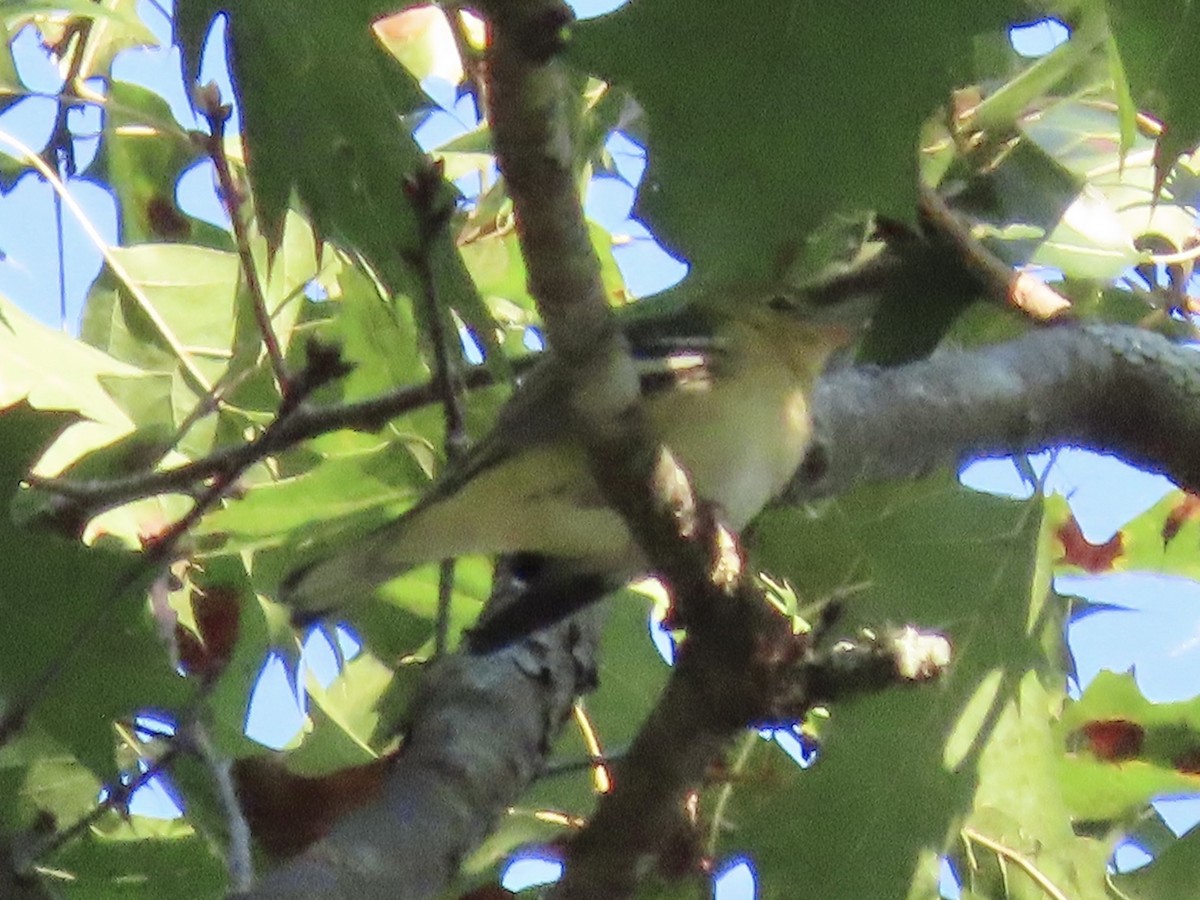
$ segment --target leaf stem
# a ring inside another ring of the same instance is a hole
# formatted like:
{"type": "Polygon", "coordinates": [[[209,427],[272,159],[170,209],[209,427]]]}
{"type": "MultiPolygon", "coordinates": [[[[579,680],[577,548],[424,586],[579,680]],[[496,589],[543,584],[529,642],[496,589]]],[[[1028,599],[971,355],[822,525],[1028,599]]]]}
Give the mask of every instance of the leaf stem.
{"type": "Polygon", "coordinates": [[[286,399],[292,389],[279,341],[274,331],[261,280],[258,275],[245,222],[241,214],[240,191],[235,183],[225,148],[225,129],[231,114],[230,106],[221,103],[219,92],[214,84],[197,90],[198,108],[209,126],[209,134],[205,144],[206,151],[215,168],[222,202],[230,218],[240,262],[240,269],[248,288],[257,325],[281,395],[286,399]]]}

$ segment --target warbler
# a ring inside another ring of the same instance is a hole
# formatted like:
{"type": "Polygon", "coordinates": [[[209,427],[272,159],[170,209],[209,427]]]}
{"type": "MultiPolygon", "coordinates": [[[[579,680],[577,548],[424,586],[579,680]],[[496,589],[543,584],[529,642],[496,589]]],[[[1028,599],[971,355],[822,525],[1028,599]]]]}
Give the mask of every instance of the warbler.
{"type": "MultiPolygon", "coordinates": [[[[740,530],[790,481],[805,455],[811,435],[810,400],[813,387],[831,354],[855,339],[870,313],[874,297],[833,284],[760,291],[729,304],[726,293],[704,295],[667,312],[631,315],[622,325],[638,370],[644,408],[657,435],[688,472],[698,495],[719,505],[729,525],[740,530]]],[[[279,597],[304,620],[363,601],[380,585],[416,565],[469,554],[521,554],[524,560],[546,558],[570,563],[551,567],[554,579],[591,587],[593,596],[644,573],[646,563],[621,516],[606,505],[590,473],[584,452],[566,424],[566,387],[552,346],[531,370],[502,409],[492,430],[407,513],[365,535],[350,547],[299,568],[284,579],[279,597]]],[[[526,617],[533,626],[558,617],[553,611],[526,617]]]]}

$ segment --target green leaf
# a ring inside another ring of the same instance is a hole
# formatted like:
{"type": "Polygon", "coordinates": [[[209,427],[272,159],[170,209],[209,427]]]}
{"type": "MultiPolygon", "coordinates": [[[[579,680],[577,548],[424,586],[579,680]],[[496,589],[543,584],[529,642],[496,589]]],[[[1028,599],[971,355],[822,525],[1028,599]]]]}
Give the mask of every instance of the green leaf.
{"type": "MultiPolygon", "coordinates": [[[[364,0],[315,8],[302,0],[251,0],[230,6],[209,0],[192,0],[180,4],[176,20],[176,39],[183,51],[187,81],[194,79],[204,34],[211,16],[221,9],[229,15],[230,58],[244,122],[244,140],[260,227],[273,250],[281,239],[284,214],[295,195],[318,233],[343,243],[366,258],[391,294],[421,298],[420,283],[409,263],[419,248],[417,215],[404,188],[413,176],[427,169],[428,161],[402,123],[402,116],[427,102],[411,78],[379,44],[370,26],[377,5],[364,0]]],[[[493,325],[447,233],[424,248],[438,288],[438,305],[456,311],[497,359],[493,325]]],[[[457,192],[445,181],[435,202],[453,206],[457,192]]],[[[429,312],[419,303],[414,310],[417,321],[426,321],[429,312]]]]}
{"type": "Polygon", "coordinates": [[[1156,144],[1154,164],[1157,185],[1162,185],[1180,155],[1195,148],[1200,141],[1200,88],[1191,74],[1192,64],[1200,53],[1200,8],[1188,0],[1107,0],[1106,5],[1115,52],[1133,99],[1160,117],[1164,127],[1156,144]]]}
{"type": "Polygon", "coordinates": [[[80,82],[97,76],[109,78],[113,60],[120,51],[131,48],[158,45],[154,35],[137,15],[138,0],[109,0],[102,4],[84,0],[43,0],[20,0],[3,4],[0,19],[13,34],[29,21],[38,27],[46,44],[59,43],[68,34],[67,28],[81,20],[91,23],[86,32],[86,44],[74,51],[79,53],[78,72],[80,82]]]}
{"type": "MultiPolygon", "coordinates": [[[[376,22],[374,27],[382,45],[403,64],[416,79],[423,80],[431,75],[454,84],[460,83],[464,75],[456,41],[445,11],[433,4],[412,6],[376,22]]],[[[458,11],[452,11],[450,15],[459,16],[458,11]]]]}
{"type": "MultiPolygon", "coordinates": [[[[323,245],[310,223],[297,213],[289,210],[285,217],[282,240],[269,262],[268,240],[256,231],[251,231],[251,244],[256,270],[263,285],[264,298],[273,328],[282,348],[286,350],[290,344],[302,309],[303,291],[310,282],[327,282],[344,266],[331,248],[323,245]]],[[[250,315],[243,315],[238,348],[246,358],[245,365],[253,364],[261,350],[262,343],[257,324],[250,315]]],[[[272,410],[279,396],[275,392],[272,410]]]]}
{"type": "Polygon", "coordinates": [[[1185,492],[1176,490],[1169,493],[1152,507],[1120,528],[1121,554],[1116,563],[1122,571],[1146,571],[1200,580],[1200,561],[1195,550],[1200,543],[1200,521],[1196,518],[1200,512],[1193,497],[1185,492]]]}
{"type": "Polygon", "coordinates": [[[31,317],[10,300],[0,294],[0,369],[4,376],[0,384],[0,405],[7,406],[26,396],[35,407],[77,411],[116,430],[128,430],[131,422],[99,382],[105,376],[134,377],[140,374],[139,370],[41,323],[31,317]],[[46,365],[52,359],[54,366],[46,365]]]}
{"type": "MultiPolygon", "coordinates": [[[[195,245],[162,243],[111,248],[106,256],[108,263],[91,287],[84,310],[80,337],[115,357],[151,372],[171,374],[173,380],[171,400],[176,427],[191,419],[199,403],[207,401],[216,384],[257,363],[257,351],[250,357],[236,355],[246,342],[248,300],[240,284],[238,259],[234,253],[195,245]]],[[[188,431],[179,447],[186,453],[199,456],[211,450],[216,425],[211,419],[188,431]]]]}
{"type": "Polygon", "coordinates": [[[1113,881],[1121,896],[1130,900],[1191,900],[1195,895],[1196,872],[1200,869],[1200,827],[1193,827],[1149,864],[1133,872],[1113,875],[1113,881]]]}
{"type": "Polygon", "coordinates": [[[125,0],[119,0],[102,5],[88,0],[15,0],[5,4],[0,19],[10,26],[22,24],[30,18],[57,14],[61,17],[79,18],[112,23],[130,32],[140,29],[152,40],[152,36],[135,13],[136,4],[125,0]]]}
{"type": "MultiPolygon", "coordinates": [[[[539,811],[523,808],[509,810],[489,836],[463,863],[463,876],[478,876],[493,869],[519,847],[530,845],[548,845],[565,837],[571,833],[563,822],[539,815],[539,811]]],[[[497,872],[482,880],[485,884],[494,885],[498,880],[499,873],[497,872]]]]}
{"type": "Polygon", "coordinates": [[[263,230],[274,243],[281,238],[284,213],[293,190],[301,197],[319,231],[363,249],[378,266],[416,244],[416,222],[411,205],[403,192],[404,179],[419,168],[423,156],[398,119],[422,103],[422,94],[412,80],[373,38],[365,3],[351,2],[315,8],[301,0],[276,0],[240,3],[230,6],[208,1],[180,3],[176,38],[183,48],[187,82],[195,80],[203,31],[214,13],[224,10],[229,18],[230,59],[243,117],[250,173],[263,230]]]}
{"type": "MultiPolygon", "coordinates": [[[[146,582],[155,575],[133,556],[81,544],[15,525],[7,515],[0,518],[0,551],[7,563],[0,569],[0,616],[7,625],[0,632],[0,690],[10,705],[31,696],[33,719],[102,778],[113,773],[112,719],[152,706],[171,708],[185,697],[182,681],[174,674],[150,620],[144,596],[146,582]]],[[[40,413],[23,404],[9,407],[0,418],[0,486],[7,506],[48,439],[72,419],[61,414],[40,413]]]]}
{"type": "Polygon", "coordinates": [[[230,252],[186,244],[155,244],[112,248],[109,263],[93,285],[88,297],[81,328],[81,338],[114,356],[151,371],[179,371],[193,390],[207,391],[222,372],[233,348],[238,277],[237,256],[230,252]]]}
{"type": "Polygon", "coordinates": [[[428,481],[407,453],[377,453],[327,460],[306,474],[257,487],[245,497],[206,516],[196,534],[221,536],[223,551],[236,551],[280,543],[285,538],[320,525],[328,531],[342,520],[358,521],[365,512],[372,521],[380,516],[395,515],[416,500],[423,486],[414,484],[416,478],[428,481]]]}
{"type": "Polygon", "coordinates": [[[1087,687],[1079,701],[1069,704],[1060,723],[1060,741],[1067,748],[1061,764],[1064,791],[1074,815],[1088,821],[1120,820],[1141,809],[1158,795],[1196,791],[1200,784],[1200,699],[1170,703],[1152,703],[1143,697],[1131,673],[1119,674],[1102,670],[1087,687]],[[1090,739],[1087,730],[1094,724],[1118,723],[1124,730],[1137,734],[1137,739],[1126,746],[1104,743],[1102,733],[1090,739]]]}
{"type": "Polygon", "coordinates": [[[955,198],[956,207],[971,217],[973,230],[993,252],[1014,266],[1030,264],[1059,269],[1069,278],[1108,283],[1147,257],[1139,247],[1150,236],[1177,249],[1188,246],[1196,214],[1195,201],[1200,175],[1191,165],[1180,163],[1155,200],[1154,144],[1138,135],[1123,147],[1120,116],[1107,94],[1065,99],[1037,107],[1018,121],[1020,138],[1007,144],[999,155],[991,156],[971,178],[971,187],[955,198]]]}
{"type": "Polygon", "coordinates": [[[18,738],[0,750],[0,820],[5,830],[11,831],[31,827],[40,812],[49,812],[60,825],[68,825],[91,812],[95,806],[102,785],[95,775],[80,764],[77,759],[35,725],[27,724],[18,738]]]}
{"type": "Polygon", "coordinates": [[[1021,130],[1060,165],[1087,184],[1085,190],[1063,213],[1059,223],[1029,262],[1057,267],[1070,274],[1106,281],[1116,277],[1141,257],[1132,242],[1145,235],[1161,235],[1181,249],[1193,229],[1197,210],[1193,204],[1200,178],[1194,168],[1182,165],[1155,200],[1154,148],[1151,141],[1139,136],[1122,152],[1119,118],[1106,103],[1066,100],[1025,119],[1021,130]],[[1090,260],[1107,254],[1112,260],[1096,266],[1090,260]]]}
{"type": "MultiPolygon", "coordinates": [[[[515,230],[507,229],[483,234],[464,244],[460,249],[464,263],[480,293],[489,305],[493,316],[501,324],[516,331],[516,336],[522,339],[525,326],[539,322],[535,301],[528,289],[528,277],[515,230]]],[[[621,273],[613,256],[614,236],[597,223],[589,222],[588,227],[592,245],[600,263],[602,283],[610,303],[616,306],[624,305],[629,300],[621,273]]]]}
{"type": "Polygon", "coordinates": [[[583,68],[629,89],[647,114],[653,139],[649,168],[639,194],[638,209],[656,233],[707,276],[733,280],[769,276],[779,256],[836,209],[869,208],[906,221],[915,216],[917,135],[922,121],[970,74],[973,35],[1021,18],[1023,6],[982,0],[935,4],[877,5],[852,11],[839,4],[770,0],[733,4],[670,0],[644,0],[577,26],[572,55],[583,68]]]}
{"type": "Polygon", "coordinates": [[[76,841],[71,842],[46,861],[53,872],[44,876],[47,883],[55,885],[55,878],[68,878],[57,889],[74,900],[110,900],[116,896],[124,900],[161,900],[164,896],[177,900],[207,900],[222,895],[229,885],[224,863],[217,857],[208,841],[177,824],[135,817],[128,824],[113,827],[102,833],[92,830],[76,841]]]}
{"type": "Polygon", "coordinates": [[[145,241],[192,242],[220,249],[232,249],[232,240],[226,231],[184,213],[177,204],[175,194],[177,181],[184,171],[202,156],[188,133],[178,124],[165,100],[157,94],[141,86],[115,80],[110,86],[99,149],[95,158],[82,175],[113,192],[118,205],[121,244],[131,244],[145,241]]]}
{"type": "MultiPolygon", "coordinates": [[[[939,854],[976,804],[989,805],[1019,785],[1020,768],[1008,765],[1003,749],[1011,738],[1049,750],[1049,716],[1065,690],[1061,629],[1066,606],[1049,594],[1048,546],[1038,501],[1018,502],[971,493],[944,475],[911,485],[860,490],[825,507],[821,516],[795,511],[768,513],[756,527],[760,563],[775,575],[789,577],[805,602],[814,602],[852,584],[860,586],[843,601],[853,621],[871,625],[904,622],[942,627],[954,645],[954,663],[938,684],[894,689],[833,707],[831,720],[823,727],[820,757],[811,769],[801,772],[782,752],[764,744],[748,770],[735,781],[732,803],[719,833],[718,853],[744,849],[754,852],[763,897],[791,897],[799,879],[820,884],[823,898],[932,896],[929,854],[939,854]],[[848,867],[836,862],[860,855],[870,847],[870,865],[848,867]],[[838,815],[796,815],[796,810],[832,810],[838,815]]],[[[1032,804],[1054,795],[1053,770],[1042,767],[1019,786],[1030,795],[1010,802],[1032,804]]],[[[1034,834],[1059,841],[1069,834],[1069,821],[1048,804],[1048,814],[1029,823],[1034,834]]],[[[1094,885],[1103,877],[1099,869],[1085,875],[1094,885]]]]}
{"type": "Polygon", "coordinates": [[[376,738],[381,719],[380,704],[385,695],[393,688],[397,673],[370,653],[364,653],[345,663],[343,669],[328,687],[324,687],[308,672],[305,685],[313,705],[309,710],[312,727],[299,748],[288,755],[288,770],[303,775],[315,775],[363,764],[377,759],[382,748],[377,745],[376,738]]]}
{"type": "Polygon", "coordinates": [[[85,420],[74,425],[41,460],[41,471],[57,471],[81,455],[130,433],[134,427],[129,416],[112,397],[104,383],[107,378],[139,378],[142,373],[135,368],[34,320],[6,298],[0,298],[0,409],[27,398],[30,405],[38,408],[77,411],[85,420]]]}
{"type": "Polygon", "coordinates": [[[418,339],[415,321],[410,307],[404,304],[390,304],[379,292],[376,284],[357,268],[347,267],[338,275],[337,286],[340,297],[340,311],[334,326],[347,361],[355,367],[342,383],[346,400],[362,399],[407,384],[428,380],[429,372],[417,350],[418,339]]]}
{"type": "Polygon", "coordinates": [[[1075,900],[1106,900],[1105,873],[1112,842],[1077,836],[1073,828],[1072,809],[1060,780],[1057,759],[1058,748],[1049,715],[1062,704],[1062,679],[1047,687],[1032,669],[1023,675],[1015,696],[997,715],[987,734],[987,745],[980,759],[980,783],[973,811],[959,837],[953,857],[970,885],[985,895],[1040,900],[1046,896],[1046,883],[1075,900]]]}
{"type": "MultiPolygon", "coordinates": [[[[0,112],[2,112],[24,95],[25,89],[19,77],[12,54],[11,44],[15,31],[5,22],[0,22],[0,112]]],[[[1,163],[6,157],[0,156],[1,163]]],[[[4,179],[0,179],[2,185],[4,179]]]]}

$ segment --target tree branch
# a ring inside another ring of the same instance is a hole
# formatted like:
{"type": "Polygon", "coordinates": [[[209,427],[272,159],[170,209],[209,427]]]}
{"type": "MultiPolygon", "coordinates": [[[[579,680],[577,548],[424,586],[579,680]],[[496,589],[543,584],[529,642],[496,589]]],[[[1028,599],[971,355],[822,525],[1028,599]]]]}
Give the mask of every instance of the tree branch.
{"type": "Polygon", "coordinates": [[[926,225],[935,229],[954,249],[965,268],[979,278],[986,292],[1002,304],[1014,307],[1036,320],[1050,320],[1062,315],[1071,308],[1071,302],[1044,281],[1032,274],[1015,270],[984,246],[972,233],[969,227],[945,201],[935,188],[923,183],[919,186],[919,208],[926,225]]]}
{"type": "MultiPolygon", "coordinates": [[[[1068,326],[1040,330],[1006,344],[964,351],[943,351],[931,359],[891,369],[849,369],[828,373],[817,394],[818,451],[793,482],[791,500],[841,493],[864,481],[911,478],[982,454],[1031,450],[1066,442],[1101,448],[1117,447],[1130,462],[1169,474],[1182,484],[1200,487],[1200,466],[1184,451],[1200,433],[1194,400],[1200,389],[1200,354],[1137,328],[1122,326],[1068,326]]],[[[490,657],[448,656],[433,671],[412,711],[410,749],[401,754],[384,796],[304,857],[268,878],[253,897],[271,897],[362,896],[365,882],[354,853],[389,862],[386,884],[440,885],[453,876],[457,862],[537,774],[574,694],[587,690],[594,675],[592,611],[490,657]],[[413,824],[396,833],[395,821],[438,823],[424,830],[413,824]],[[303,884],[323,885],[305,895],[303,884]],[[482,734],[483,742],[462,738],[482,734]]],[[[641,830],[643,824],[672,820],[674,804],[666,802],[703,776],[710,761],[747,720],[747,709],[760,719],[795,717],[809,695],[800,688],[824,677],[817,662],[801,672],[793,667],[770,694],[746,680],[746,667],[700,642],[688,653],[637,744],[617,762],[617,783],[629,786],[599,822],[621,821],[606,839],[586,837],[577,846],[578,883],[597,866],[620,878],[628,869],[614,865],[611,841],[641,830]]],[[[821,683],[814,693],[830,697],[846,681],[835,678],[821,683]]],[[[653,845],[649,839],[635,848],[640,855],[653,845]]],[[[402,897],[429,896],[415,889],[402,897]]]]}
{"type": "Polygon", "coordinates": [[[181,737],[200,760],[208,771],[228,829],[229,838],[225,851],[226,865],[232,891],[244,891],[250,888],[254,876],[250,830],[238,798],[234,782],[231,760],[219,754],[210,737],[206,728],[197,717],[184,724],[181,737]]]}
{"type": "MultiPolygon", "coordinates": [[[[515,804],[539,772],[578,695],[594,688],[602,609],[595,607],[489,656],[449,654],[432,661],[412,703],[403,746],[377,798],[339,822],[332,833],[297,858],[264,877],[248,896],[253,900],[298,900],[302,898],[418,900],[436,896],[455,878],[465,857],[491,832],[499,818],[515,804]]],[[[499,593],[514,587],[504,578],[499,593]]]]}
{"type": "MultiPolygon", "coordinates": [[[[104,511],[144,497],[167,493],[192,493],[198,484],[224,472],[241,469],[271,454],[280,452],[319,435],[345,428],[376,432],[392,419],[437,401],[442,397],[437,383],[432,381],[420,385],[405,387],[365,401],[324,407],[299,406],[258,441],[220,449],[205,457],[170,469],[148,471],[122,478],[91,481],[30,476],[29,484],[56,496],[48,504],[44,517],[51,519],[87,520],[104,511]]],[[[485,368],[477,366],[463,375],[464,386],[472,389],[493,385],[495,381],[493,374],[485,368]]]]}
{"type": "Polygon", "coordinates": [[[552,900],[602,900],[632,896],[646,867],[677,832],[687,794],[701,784],[714,760],[747,727],[770,723],[799,721],[812,706],[904,683],[918,683],[939,676],[949,662],[949,644],[943,637],[907,629],[861,633],[855,638],[825,646],[820,634],[802,635],[791,645],[796,655],[777,657],[759,670],[770,679],[748,678],[743,662],[711,641],[699,642],[699,650],[682,656],[663,693],[618,769],[613,792],[605,797],[579,837],[571,845],[570,862],[561,881],[549,892],[552,900]]]}
{"type": "Polygon", "coordinates": [[[697,785],[722,748],[745,726],[768,712],[773,694],[767,688],[802,650],[804,643],[746,575],[737,540],[711,505],[697,496],[687,476],[654,436],[641,409],[637,380],[628,349],[608,307],[571,170],[572,148],[564,112],[569,86],[554,57],[570,14],[562,4],[540,0],[487,5],[493,35],[488,65],[493,143],[512,198],[529,278],[563,382],[571,389],[571,424],[587,451],[591,471],[608,505],[619,511],[652,568],[672,587],[674,618],[690,632],[669,686],[617,773],[613,791],[603,798],[592,822],[574,844],[555,898],[620,897],[633,892],[642,860],[656,857],[670,840],[686,793],[697,785]]]}
{"type": "MultiPolygon", "coordinates": [[[[461,355],[457,350],[458,344],[446,326],[449,316],[439,299],[438,286],[432,263],[433,242],[445,233],[454,207],[440,198],[443,181],[443,165],[433,161],[428,167],[410,176],[404,187],[418,220],[418,246],[407,258],[408,265],[416,277],[428,321],[429,335],[433,345],[434,374],[433,385],[440,391],[445,429],[444,448],[448,465],[460,463],[468,448],[462,381],[457,361],[461,355]]],[[[443,655],[449,644],[450,609],[455,569],[455,559],[443,559],[440,564],[435,632],[435,655],[443,655]]]]}
{"type": "Polygon", "coordinates": [[[853,367],[826,374],[814,397],[815,445],[784,497],[793,502],[844,493],[860,482],[917,478],[941,466],[958,466],[975,457],[1035,451],[1066,444],[1118,455],[1135,466],[1167,475],[1183,488],[1200,491],[1200,462],[1190,450],[1200,438],[1200,353],[1143,329],[1129,326],[1091,324],[1040,329],[1016,340],[991,346],[939,352],[929,359],[889,369],[853,367]]]}
{"type": "Polygon", "coordinates": [[[686,474],[662,448],[641,408],[638,376],[602,284],[599,265],[585,223],[574,170],[570,123],[566,114],[571,89],[567,73],[556,58],[572,16],[566,5],[554,0],[483,4],[492,30],[488,59],[490,118],[497,159],[512,198],[531,289],[545,324],[557,376],[569,389],[570,426],[587,451],[591,471],[607,503],[620,513],[655,570],[674,585],[678,595],[696,599],[715,589],[705,575],[715,554],[712,544],[722,530],[713,518],[714,511],[696,500],[686,474]]]}

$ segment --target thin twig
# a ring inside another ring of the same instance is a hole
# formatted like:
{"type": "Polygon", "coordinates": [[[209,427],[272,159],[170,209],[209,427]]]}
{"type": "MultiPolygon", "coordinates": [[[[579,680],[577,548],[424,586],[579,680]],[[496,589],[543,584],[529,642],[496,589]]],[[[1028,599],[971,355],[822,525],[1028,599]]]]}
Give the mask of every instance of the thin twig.
{"type": "Polygon", "coordinates": [[[624,759],[626,750],[622,749],[601,754],[588,755],[580,759],[555,761],[548,763],[539,774],[539,780],[567,775],[585,771],[591,772],[599,767],[608,768],[624,759]]]}
{"type": "Polygon", "coordinates": [[[55,194],[53,200],[56,238],[57,272],[59,303],[59,327],[64,333],[68,332],[67,317],[67,306],[65,244],[63,206],[61,195],[55,194]]]}
{"type": "MultiPolygon", "coordinates": [[[[445,427],[445,449],[448,463],[452,465],[465,455],[468,442],[462,393],[462,382],[454,362],[449,335],[445,326],[447,313],[442,309],[432,262],[435,243],[445,232],[454,207],[443,200],[443,170],[440,162],[431,162],[427,167],[411,176],[405,184],[406,193],[417,215],[419,244],[415,252],[406,255],[406,260],[418,279],[433,346],[434,384],[440,395],[445,427]]],[[[449,558],[440,562],[435,637],[435,656],[445,653],[448,646],[450,613],[456,560],[449,558]]]]}
{"type": "Polygon", "coordinates": [[[1049,320],[1059,316],[1071,308],[1071,301],[1032,274],[1015,270],[981,244],[936,190],[923,182],[919,187],[919,207],[926,220],[954,247],[963,263],[974,273],[982,278],[987,288],[999,301],[1013,306],[1037,320],[1049,320]]]}
{"type": "MultiPolygon", "coordinates": [[[[68,28],[61,46],[69,46],[69,60],[64,82],[64,90],[56,98],[56,113],[49,140],[43,152],[47,164],[54,166],[61,180],[65,181],[77,174],[73,138],[68,123],[69,112],[79,105],[68,101],[68,90],[72,96],[77,92],[77,84],[85,55],[84,50],[92,30],[93,19],[74,21],[68,28]]],[[[67,331],[67,297],[63,202],[61,194],[55,193],[54,198],[60,328],[67,331]]]]}
{"type": "MultiPolygon", "coordinates": [[[[392,419],[438,401],[441,394],[431,380],[424,384],[402,388],[368,400],[315,408],[301,405],[255,442],[220,449],[205,457],[170,469],[149,471],[114,479],[81,481],[31,475],[26,479],[31,486],[56,494],[65,501],[62,506],[91,516],[134,500],[166,493],[190,493],[194,485],[225,471],[245,468],[268,455],[281,452],[306,440],[341,429],[377,431],[392,419]]],[[[469,390],[495,385],[495,375],[484,367],[475,367],[465,373],[464,382],[469,390]]]]}
{"type": "Polygon", "coordinates": [[[226,864],[229,875],[231,892],[236,894],[249,890],[254,880],[251,834],[250,827],[240,806],[233,777],[231,761],[218,753],[201,722],[197,719],[190,723],[186,729],[185,737],[209,771],[226,820],[229,833],[229,843],[226,854],[226,864]]]}
{"type": "Polygon", "coordinates": [[[1157,255],[1152,253],[1147,260],[1157,265],[1175,265],[1187,262],[1193,262],[1200,258],[1200,242],[1194,245],[1175,253],[1157,255]]]}
{"type": "Polygon", "coordinates": [[[183,418],[175,430],[174,434],[164,444],[164,449],[157,461],[161,462],[166,453],[179,447],[193,427],[208,416],[219,411],[225,398],[247,379],[256,373],[256,369],[249,367],[237,372],[227,369],[218,379],[209,392],[199,396],[195,405],[183,418]]]}
{"type": "Polygon", "coordinates": [[[748,765],[755,749],[761,745],[762,740],[756,730],[747,730],[738,743],[733,762],[729,769],[730,777],[726,778],[718,791],[710,818],[708,839],[705,849],[706,855],[715,857],[717,853],[718,843],[725,828],[727,808],[732,801],[737,777],[743,773],[748,765]]]}
{"type": "Polygon", "coordinates": [[[240,262],[240,267],[251,297],[254,314],[281,396],[287,397],[291,387],[279,341],[274,332],[262,284],[257,272],[246,226],[241,214],[240,192],[235,183],[225,148],[225,130],[232,111],[229,105],[221,103],[219,91],[213,83],[197,90],[198,107],[209,128],[206,151],[215,168],[223,204],[230,217],[240,262]]]}
{"type": "Polygon", "coordinates": [[[57,104],[55,117],[48,142],[44,151],[47,161],[52,157],[60,173],[66,178],[74,177],[76,170],[73,137],[68,123],[69,112],[79,105],[74,101],[85,55],[85,50],[94,23],[93,19],[80,19],[70,24],[58,47],[69,47],[69,58],[63,84],[63,91],[56,95],[57,104]]]}

